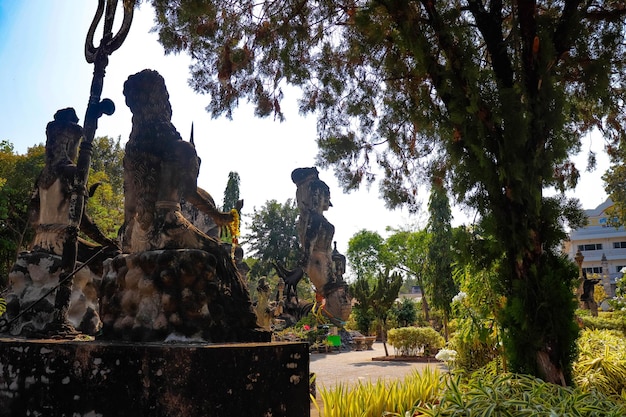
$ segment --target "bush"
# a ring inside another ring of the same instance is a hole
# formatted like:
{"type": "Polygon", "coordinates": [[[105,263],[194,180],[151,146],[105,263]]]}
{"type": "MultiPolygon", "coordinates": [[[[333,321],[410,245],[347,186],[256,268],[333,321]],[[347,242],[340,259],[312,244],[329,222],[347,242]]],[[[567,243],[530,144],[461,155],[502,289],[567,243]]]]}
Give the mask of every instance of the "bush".
{"type": "Polygon", "coordinates": [[[616,330],[626,334],[626,315],[620,312],[600,312],[597,317],[592,316],[585,310],[578,310],[577,315],[584,328],[596,330],[616,330]]]}
{"type": "Polygon", "coordinates": [[[389,330],[387,342],[394,347],[394,350],[402,356],[417,356],[421,353],[425,356],[433,355],[444,346],[445,342],[443,337],[436,331],[430,327],[403,327],[389,330]]]}
{"type": "Polygon", "coordinates": [[[573,380],[578,387],[585,391],[598,391],[609,396],[626,396],[626,347],[623,334],[617,331],[605,330],[584,330],[577,342],[579,356],[573,367],[573,380]]]}
{"type": "Polygon", "coordinates": [[[470,318],[452,320],[455,331],[449,342],[449,347],[457,352],[455,366],[467,372],[472,372],[480,369],[500,357],[500,348],[497,335],[497,328],[494,320],[485,320],[477,321],[470,318]]]}
{"type": "Polygon", "coordinates": [[[529,416],[563,416],[567,415],[584,416],[626,416],[626,406],[618,401],[610,398],[599,392],[568,388],[548,383],[529,375],[513,374],[502,374],[494,376],[482,374],[475,374],[466,382],[461,382],[460,378],[450,379],[440,402],[416,407],[411,416],[514,416],[518,417],[529,416]]]}
{"type": "MultiPolygon", "coordinates": [[[[319,393],[323,403],[323,412],[319,414],[326,417],[379,417],[384,415],[395,416],[407,416],[416,405],[436,403],[441,396],[444,384],[438,371],[427,368],[420,373],[416,370],[401,380],[391,381],[360,382],[354,385],[340,384],[331,389],[321,388],[319,393]]],[[[315,400],[313,405],[321,410],[315,400]]]]}

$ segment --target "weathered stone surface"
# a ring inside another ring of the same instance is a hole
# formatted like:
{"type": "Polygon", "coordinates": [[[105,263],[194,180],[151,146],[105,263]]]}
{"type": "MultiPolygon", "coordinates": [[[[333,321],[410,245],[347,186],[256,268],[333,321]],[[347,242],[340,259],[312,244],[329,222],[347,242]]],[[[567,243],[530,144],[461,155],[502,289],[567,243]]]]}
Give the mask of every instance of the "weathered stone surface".
{"type": "MultiPolygon", "coordinates": [[[[19,255],[17,260],[9,274],[9,282],[8,291],[5,296],[7,303],[7,310],[3,318],[10,323],[9,328],[1,330],[12,335],[20,335],[28,337],[41,337],[46,333],[44,329],[54,320],[54,308],[56,291],[51,291],[58,285],[61,272],[61,256],[42,252],[24,252],[19,255]]],[[[95,335],[102,327],[98,312],[99,308],[97,288],[100,284],[100,277],[94,274],[86,267],[78,272],[72,279],[72,291],[67,319],[80,332],[90,335],[95,335]]]]}
{"type": "Polygon", "coordinates": [[[308,346],[303,343],[232,344],[224,345],[178,344],[137,344],[114,342],[64,342],[0,339],[0,416],[99,416],[168,417],[309,416],[309,375],[308,346]]]}
{"type": "Polygon", "coordinates": [[[302,267],[316,288],[317,294],[325,299],[322,309],[325,315],[338,324],[347,321],[351,311],[350,297],[347,291],[348,286],[341,276],[345,272],[336,253],[334,259],[331,247],[335,230],[334,226],[325,218],[324,212],[332,206],[330,199],[330,191],[328,185],[319,179],[318,170],[314,167],[308,168],[296,168],[291,175],[292,180],[297,187],[296,194],[296,200],[299,211],[298,224],[298,234],[302,249],[302,258],[300,262],[302,267]]]}
{"type": "Polygon", "coordinates": [[[121,255],[106,262],[103,279],[101,297],[101,315],[103,323],[102,339],[143,341],[194,340],[212,342],[233,342],[270,341],[270,333],[258,328],[247,289],[237,274],[220,275],[216,268],[216,258],[210,253],[195,249],[149,251],[127,255],[121,255]]]}

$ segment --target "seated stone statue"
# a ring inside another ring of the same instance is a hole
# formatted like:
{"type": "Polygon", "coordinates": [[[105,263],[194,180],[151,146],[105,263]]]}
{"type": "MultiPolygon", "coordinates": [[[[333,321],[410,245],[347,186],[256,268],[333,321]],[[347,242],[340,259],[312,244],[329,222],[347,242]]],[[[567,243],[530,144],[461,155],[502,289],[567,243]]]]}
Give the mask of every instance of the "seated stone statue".
{"type": "Polygon", "coordinates": [[[269,332],[259,332],[248,289],[239,274],[230,252],[219,240],[204,233],[183,216],[180,203],[183,199],[211,217],[219,227],[233,221],[233,214],[219,212],[207,192],[197,187],[200,160],[192,143],[184,141],[171,122],[172,111],[164,79],[156,71],[144,70],[128,78],[124,85],[125,100],[133,115],[131,135],[125,149],[124,164],[125,213],[124,224],[120,231],[124,253],[105,265],[102,289],[102,304],[103,330],[101,338],[145,341],[198,340],[216,342],[255,341],[269,339],[269,332]]]}
{"type": "MultiPolygon", "coordinates": [[[[126,144],[124,162],[125,218],[121,233],[123,252],[129,253],[166,248],[200,248],[207,244],[206,235],[190,224],[181,213],[180,203],[183,199],[211,217],[219,227],[233,220],[231,213],[219,213],[209,193],[197,186],[200,161],[192,143],[184,141],[171,122],[172,112],[164,80],[156,71],[145,70],[128,78],[124,85],[126,102],[133,114],[133,125],[129,140],[126,144]]],[[[210,245],[214,245],[215,241],[210,241],[210,245]]]]}

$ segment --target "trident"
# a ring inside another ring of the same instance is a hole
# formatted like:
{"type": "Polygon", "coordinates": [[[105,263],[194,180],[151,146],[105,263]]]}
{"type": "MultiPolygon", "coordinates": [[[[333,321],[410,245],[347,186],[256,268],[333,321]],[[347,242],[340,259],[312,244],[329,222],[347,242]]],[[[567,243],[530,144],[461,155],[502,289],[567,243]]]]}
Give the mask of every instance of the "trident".
{"type": "Polygon", "coordinates": [[[94,63],[94,68],[89,99],[84,122],[84,137],[81,143],[76,172],[73,181],[69,212],[69,224],[63,247],[60,282],[64,283],[59,287],[55,301],[55,310],[58,315],[57,319],[59,324],[64,324],[71,293],[71,280],[64,279],[71,274],[75,266],[77,254],[77,245],[78,233],[87,195],[86,187],[92,153],[92,145],[99,118],[104,114],[111,115],[115,110],[114,103],[109,99],[100,99],[103,87],[105,69],[108,64],[108,57],[122,45],[128,33],[132,22],[135,0],[123,0],[124,17],[119,31],[113,36],[112,29],[118,0],[106,0],[106,10],[104,0],[99,0],[96,13],[88,31],[85,46],[85,57],[88,63],[94,63]],[[103,36],[99,46],[95,47],[93,41],[95,31],[104,14],[103,36]]]}

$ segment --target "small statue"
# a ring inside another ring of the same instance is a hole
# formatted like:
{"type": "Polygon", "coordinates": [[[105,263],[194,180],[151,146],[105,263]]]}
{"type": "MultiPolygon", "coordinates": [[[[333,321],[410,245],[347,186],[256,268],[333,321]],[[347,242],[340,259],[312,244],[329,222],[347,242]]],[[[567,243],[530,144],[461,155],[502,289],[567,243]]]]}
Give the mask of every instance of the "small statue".
{"type": "Polygon", "coordinates": [[[598,316],[598,305],[594,297],[595,285],[599,283],[601,279],[588,279],[587,276],[586,271],[583,271],[583,281],[582,285],[583,289],[582,294],[580,297],[580,300],[582,304],[582,308],[589,310],[593,316],[598,316]]]}

